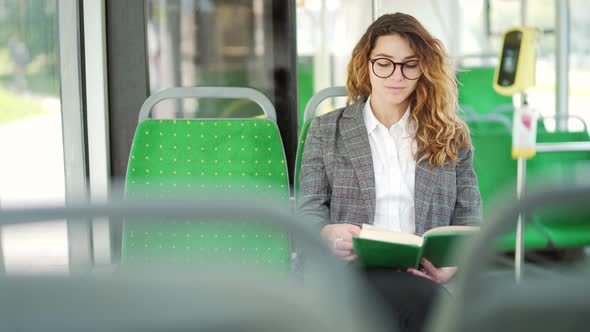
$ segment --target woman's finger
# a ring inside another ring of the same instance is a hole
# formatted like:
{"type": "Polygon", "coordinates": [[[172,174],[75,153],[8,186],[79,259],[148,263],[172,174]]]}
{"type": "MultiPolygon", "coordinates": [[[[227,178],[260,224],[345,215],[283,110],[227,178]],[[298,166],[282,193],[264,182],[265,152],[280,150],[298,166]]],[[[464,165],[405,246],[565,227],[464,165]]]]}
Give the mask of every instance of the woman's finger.
{"type": "Polygon", "coordinates": [[[343,239],[337,240],[339,239],[335,239],[332,243],[333,249],[338,250],[349,250],[349,251],[353,249],[353,245],[352,241],[347,241],[343,239]]]}
{"type": "Polygon", "coordinates": [[[340,238],[344,240],[345,241],[352,242],[352,239],[353,235],[345,230],[343,231],[335,232],[335,234],[334,234],[336,238],[340,238]]]}
{"type": "Polygon", "coordinates": [[[355,254],[353,254],[342,258],[342,260],[348,262],[356,260],[359,257],[355,254]]]}
{"type": "Polygon", "coordinates": [[[434,279],[429,275],[428,274],[418,270],[412,268],[408,268],[407,271],[409,273],[426,278],[434,281],[434,279]]]}
{"type": "Polygon", "coordinates": [[[343,250],[335,249],[337,250],[332,250],[332,253],[337,256],[340,257],[344,257],[352,255],[354,253],[350,250],[343,250]]]}
{"type": "Polygon", "coordinates": [[[420,264],[429,275],[435,276],[439,274],[439,270],[430,262],[426,259],[421,257],[420,264]]]}
{"type": "Polygon", "coordinates": [[[358,236],[360,233],[361,229],[359,226],[351,224],[348,224],[347,227],[347,231],[351,234],[351,238],[353,236],[358,236]]]}
{"type": "Polygon", "coordinates": [[[441,278],[440,279],[442,283],[445,283],[449,281],[454,276],[457,271],[457,267],[444,267],[440,269],[441,278]]]}

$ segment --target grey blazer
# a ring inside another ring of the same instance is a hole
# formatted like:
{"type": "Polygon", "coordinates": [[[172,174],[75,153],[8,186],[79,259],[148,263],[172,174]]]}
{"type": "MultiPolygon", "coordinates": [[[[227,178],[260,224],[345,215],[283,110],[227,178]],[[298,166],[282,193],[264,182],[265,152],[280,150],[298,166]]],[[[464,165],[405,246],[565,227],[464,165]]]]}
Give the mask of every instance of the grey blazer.
{"type": "MultiPolygon", "coordinates": [[[[298,196],[298,213],[323,223],[349,223],[359,225],[363,223],[373,224],[376,200],[375,195],[375,180],[370,145],[362,112],[366,99],[362,99],[352,105],[315,118],[310,127],[306,138],[300,173],[300,190],[298,196]]],[[[430,168],[427,160],[416,164],[415,185],[415,216],[416,234],[420,235],[429,229],[439,226],[477,224],[481,219],[481,197],[472,164],[472,151],[468,149],[461,149],[457,163],[446,163],[442,166],[430,168]]]]}

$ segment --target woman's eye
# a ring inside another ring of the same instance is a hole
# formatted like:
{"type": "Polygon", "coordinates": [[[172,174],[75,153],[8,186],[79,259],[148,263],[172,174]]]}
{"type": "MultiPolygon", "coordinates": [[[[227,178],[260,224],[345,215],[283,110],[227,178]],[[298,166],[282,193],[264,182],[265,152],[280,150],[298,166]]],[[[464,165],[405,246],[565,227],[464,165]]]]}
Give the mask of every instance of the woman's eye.
{"type": "Polygon", "coordinates": [[[378,60],[377,64],[378,66],[383,67],[388,67],[392,65],[391,63],[386,61],[382,62],[379,62],[378,60]]]}

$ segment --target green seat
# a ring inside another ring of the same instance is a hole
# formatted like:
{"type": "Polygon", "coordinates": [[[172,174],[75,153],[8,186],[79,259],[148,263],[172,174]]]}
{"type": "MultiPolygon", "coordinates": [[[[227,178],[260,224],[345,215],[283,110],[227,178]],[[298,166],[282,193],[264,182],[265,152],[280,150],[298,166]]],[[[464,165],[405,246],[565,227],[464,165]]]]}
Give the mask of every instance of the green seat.
{"type": "Polygon", "coordinates": [[[512,122],[509,118],[504,115],[499,113],[481,114],[467,113],[463,113],[461,117],[467,123],[469,123],[469,127],[471,131],[481,132],[485,133],[491,131],[503,131],[512,132],[512,122]]]}
{"type": "Polygon", "coordinates": [[[506,128],[498,127],[476,127],[471,123],[469,123],[472,142],[474,146],[474,157],[473,164],[475,172],[478,177],[478,181],[481,194],[485,209],[488,202],[499,196],[504,197],[508,196],[515,197],[517,166],[517,162],[511,158],[511,150],[512,140],[510,131],[506,128]]]}
{"type": "MultiPolygon", "coordinates": [[[[475,148],[474,161],[474,168],[478,178],[484,209],[497,208],[498,203],[505,203],[516,199],[516,185],[517,163],[511,157],[511,134],[507,128],[502,129],[499,125],[487,124],[480,122],[470,122],[471,136],[475,148]],[[498,202],[492,205],[492,199],[498,202]]],[[[529,222],[525,234],[525,244],[527,249],[564,248],[590,245],[590,221],[586,215],[554,208],[550,211],[540,210],[526,217],[529,222]]],[[[527,161],[527,191],[535,190],[535,184],[545,183],[550,179],[557,184],[565,184],[574,182],[576,175],[581,178],[590,168],[590,152],[554,152],[550,153],[539,153],[533,158],[527,161]]],[[[576,142],[590,140],[587,132],[548,132],[544,130],[540,130],[537,135],[537,143],[576,142]]],[[[499,240],[498,246],[505,249],[514,247],[514,231],[499,240]]]]}
{"type": "MultiPolygon", "coordinates": [[[[516,197],[516,186],[517,162],[511,158],[512,139],[510,130],[503,121],[499,122],[491,119],[485,121],[469,122],[472,142],[474,146],[474,156],[473,165],[477,176],[485,214],[487,216],[494,212],[490,209],[496,209],[501,205],[514,201],[516,197]]],[[[540,249],[547,248],[550,244],[548,234],[542,226],[533,222],[528,224],[525,233],[525,248],[530,249],[540,249]]],[[[496,247],[502,250],[515,250],[515,232],[510,232],[497,240],[496,247]]]]}
{"type": "MultiPolygon", "coordinates": [[[[546,249],[552,246],[550,238],[551,236],[546,228],[534,222],[528,222],[525,227],[525,237],[524,241],[526,250],[546,249]]],[[[512,231],[499,238],[496,243],[496,248],[502,251],[514,251],[516,246],[516,231],[512,231]]]]}
{"type": "Polygon", "coordinates": [[[493,88],[494,75],[495,67],[469,67],[457,74],[457,79],[459,83],[459,103],[463,109],[468,110],[477,114],[489,114],[495,112],[500,112],[507,109],[512,109],[512,98],[498,94],[493,88]]]}
{"type": "MultiPolygon", "coordinates": [[[[508,227],[513,224],[518,206],[514,202],[503,207],[490,222],[490,226],[482,230],[481,234],[466,252],[461,274],[457,276],[456,296],[440,303],[434,310],[434,319],[430,322],[428,331],[562,331],[587,331],[587,314],[589,310],[590,290],[587,286],[589,267],[587,257],[582,257],[566,264],[545,264],[537,266],[522,261],[519,277],[515,283],[515,270],[498,269],[493,260],[492,241],[508,227]]],[[[587,201],[590,201],[590,186],[545,186],[535,193],[525,197],[522,205],[533,211],[553,206],[564,207],[571,209],[584,209],[589,213],[587,201]]]]}
{"type": "MultiPolygon", "coordinates": [[[[527,179],[532,183],[541,183],[550,181],[557,185],[573,184],[585,179],[590,169],[590,151],[580,151],[570,152],[561,152],[539,153],[527,163],[527,179]]],[[[588,215],[567,209],[554,208],[538,211],[532,216],[536,223],[542,225],[551,238],[552,246],[560,248],[576,247],[590,245],[590,219],[588,215]]],[[[578,132],[547,132],[539,131],[537,135],[537,143],[588,142],[590,138],[586,131],[578,132]]]]}
{"type": "MultiPolygon", "coordinates": [[[[149,119],[141,122],[136,131],[131,150],[126,181],[126,195],[128,199],[202,199],[229,200],[242,199],[263,201],[267,204],[289,206],[289,186],[284,150],[276,122],[269,119],[225,119],[155,120],[149,119]]],[[[122,264],[131,264],[158,261],[194,264],[206,262],[257,265],[288,271],[290,267],[290,241],[287,232],[246,219],[227,221],[200,220],[197,215],[193,220],[153,220],[142,222],[126,222],[123,228],[122,264]]]]}
{"type": "MultiPolygon", "coordinates": [[[[477,115],[493,115],[511,123],[513,119],[514,105],[513,107],[512,97],[500,95],[493,88],[494,75],[495,67],[469,67],[462,71],[458,72],[457,77],[459,94],[458,98],[460,107],[465,112],[463,116],[465,117],[477,115]]],[[[485,126],[498,127],[497,121],[490,122],[486,121],[477,121],[477,126],[485,126]]],[[[544,130],[544,124],[541,118],[537,125],[539,130],[544,130]]]]}

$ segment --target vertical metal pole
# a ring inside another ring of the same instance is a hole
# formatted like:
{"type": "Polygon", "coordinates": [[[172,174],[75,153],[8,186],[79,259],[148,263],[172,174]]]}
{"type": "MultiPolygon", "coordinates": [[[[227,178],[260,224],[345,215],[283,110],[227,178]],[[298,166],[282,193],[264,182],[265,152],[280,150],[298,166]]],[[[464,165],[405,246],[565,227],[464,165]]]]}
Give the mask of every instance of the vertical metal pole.
{"type": "MultiPolygon", "coordinates": [[[[463,20],[462,18],[463,14],[460,7],[459,0],[453,0],[450,5],[452,7],[450,15],[451,22],[450,23],[450,35],[447,36],[449,43],[449,47],[450,53],[454,58],[459,59],[459,55],[461,54],[462,38],[451,38],[451,36],[460,36],[462,29],[462,24],[463,20]]],[[[436,9],[440,10],[439,5],[436,9]]]]}
{"type": "MultiPolygon", "coordinates": [[[[484,2],[481,14],[483,18],[483,23],[484,31],[482,31],[482,35],[480,36],[481,40],[480,41],[483,46],[482,50],[483,54],[492,54],[491,49],[492,49],[490,40],[491,38],[491,26],[490,17],[491,13],[490,4],[490,0],[484,0],[484,2]]],[[[484,64],[491,65],[489,58],[484,64]]]]}
{"type": "MultiPolygon", "coordinates": [[[[80,19],[79,0],[62,0],[58,2],[59,20],[59,51],[63,140],[65,164],[66,204],[74,202],[86,202],[87,196],[86,163],[85,159],[86,151],[83,116],[83,103],[81,75],[80,19]]],[[[89,220],[67,220],[68,238],[69,264],[70,273],[85,272],[91,269],[92,262],[91,226],[89,220]]]]}
{"type": "Polygon", "coordinates": [[[558,116],[556,123],[557,130],[562,131],[567,131],[567,127],[569,111],[568,99],[569,97],[569,5],[568,0],[556,0],[556,36],[555,40],[556,56],[556,113],[558,116]]]}
{"type": "MultiPolygon", "coordinates": [[[[108,200],[110,176],[110,151],[108,105],[108,92],[105,11],[105,0],[84,0],[83,4],[84,12],[85,56],[86,90],[92,92],[87,95],[87,118],[89,169],[90,198],[93,203],[104,203],[108,200]]],[[[92,221],[93,248],[95,264],[111,264],[111,254],[110,227],[108,218],[97,218],[92,221]]]]}
{"type": "Polygon", "coordinates": [[[314,89],[318,91],[327,87],[331,86],[330,81],[330,72],[332,67],[330,65],[330,56],[328,48],[329,41],[328,40],[328,32],[329,26],[327,4],[327,0],[321,0],[319,28],[320,30],[318,35],[315,36],[320,39],[316,44],[316,51],[314,57],[314,89]]]}
{"type": "MultiPolygon", "coordinates": [[[[515,279],[517,283],[521,283],[524,266],[525,238],[525,215],[523,211],[520,211],[518,215],[516,231],[515,256],[515,279]]],[[[522,200],[525,190],[526,180],[526,159],[520,157],[517,161],[517,198],[519,202],[522,200]]],[[[527,0],[521,0],[521,26],[525,27],[527,26],[528,2],[527,0]]],[[[526,107],[527,103],[527,95],[525,91],[521,92],[520,107],[526,107]]]]}
{"type": "MultiPolygon", "coordinates": [[[[520,211],[518,216],[516,232],[515,261],[515,274],[516,282],[520,284],[524,267],[524,255],[525,247],[524,243],[525,227],[525,217],[524,212],[520,211]]],[[[526,159],[522,158],[518,158],[517,165],[517,199],[520,201],[524,195],[526,179],[526,159]]]]}
{"type": "Polygon", "coordinates": [[[372,0],[372,10],[373,8],[372,14],[372,18],[373,22],[379,18],[382,14],[382,0],[372,0]]]}
{"type": "Polygon", "coordinates": [[[521,26],[526,27],[528,23],[527,19],[528,9],[528,1],[526,0],[521,0],[521,16],[520,18],[521,22],[521,26]]]}

